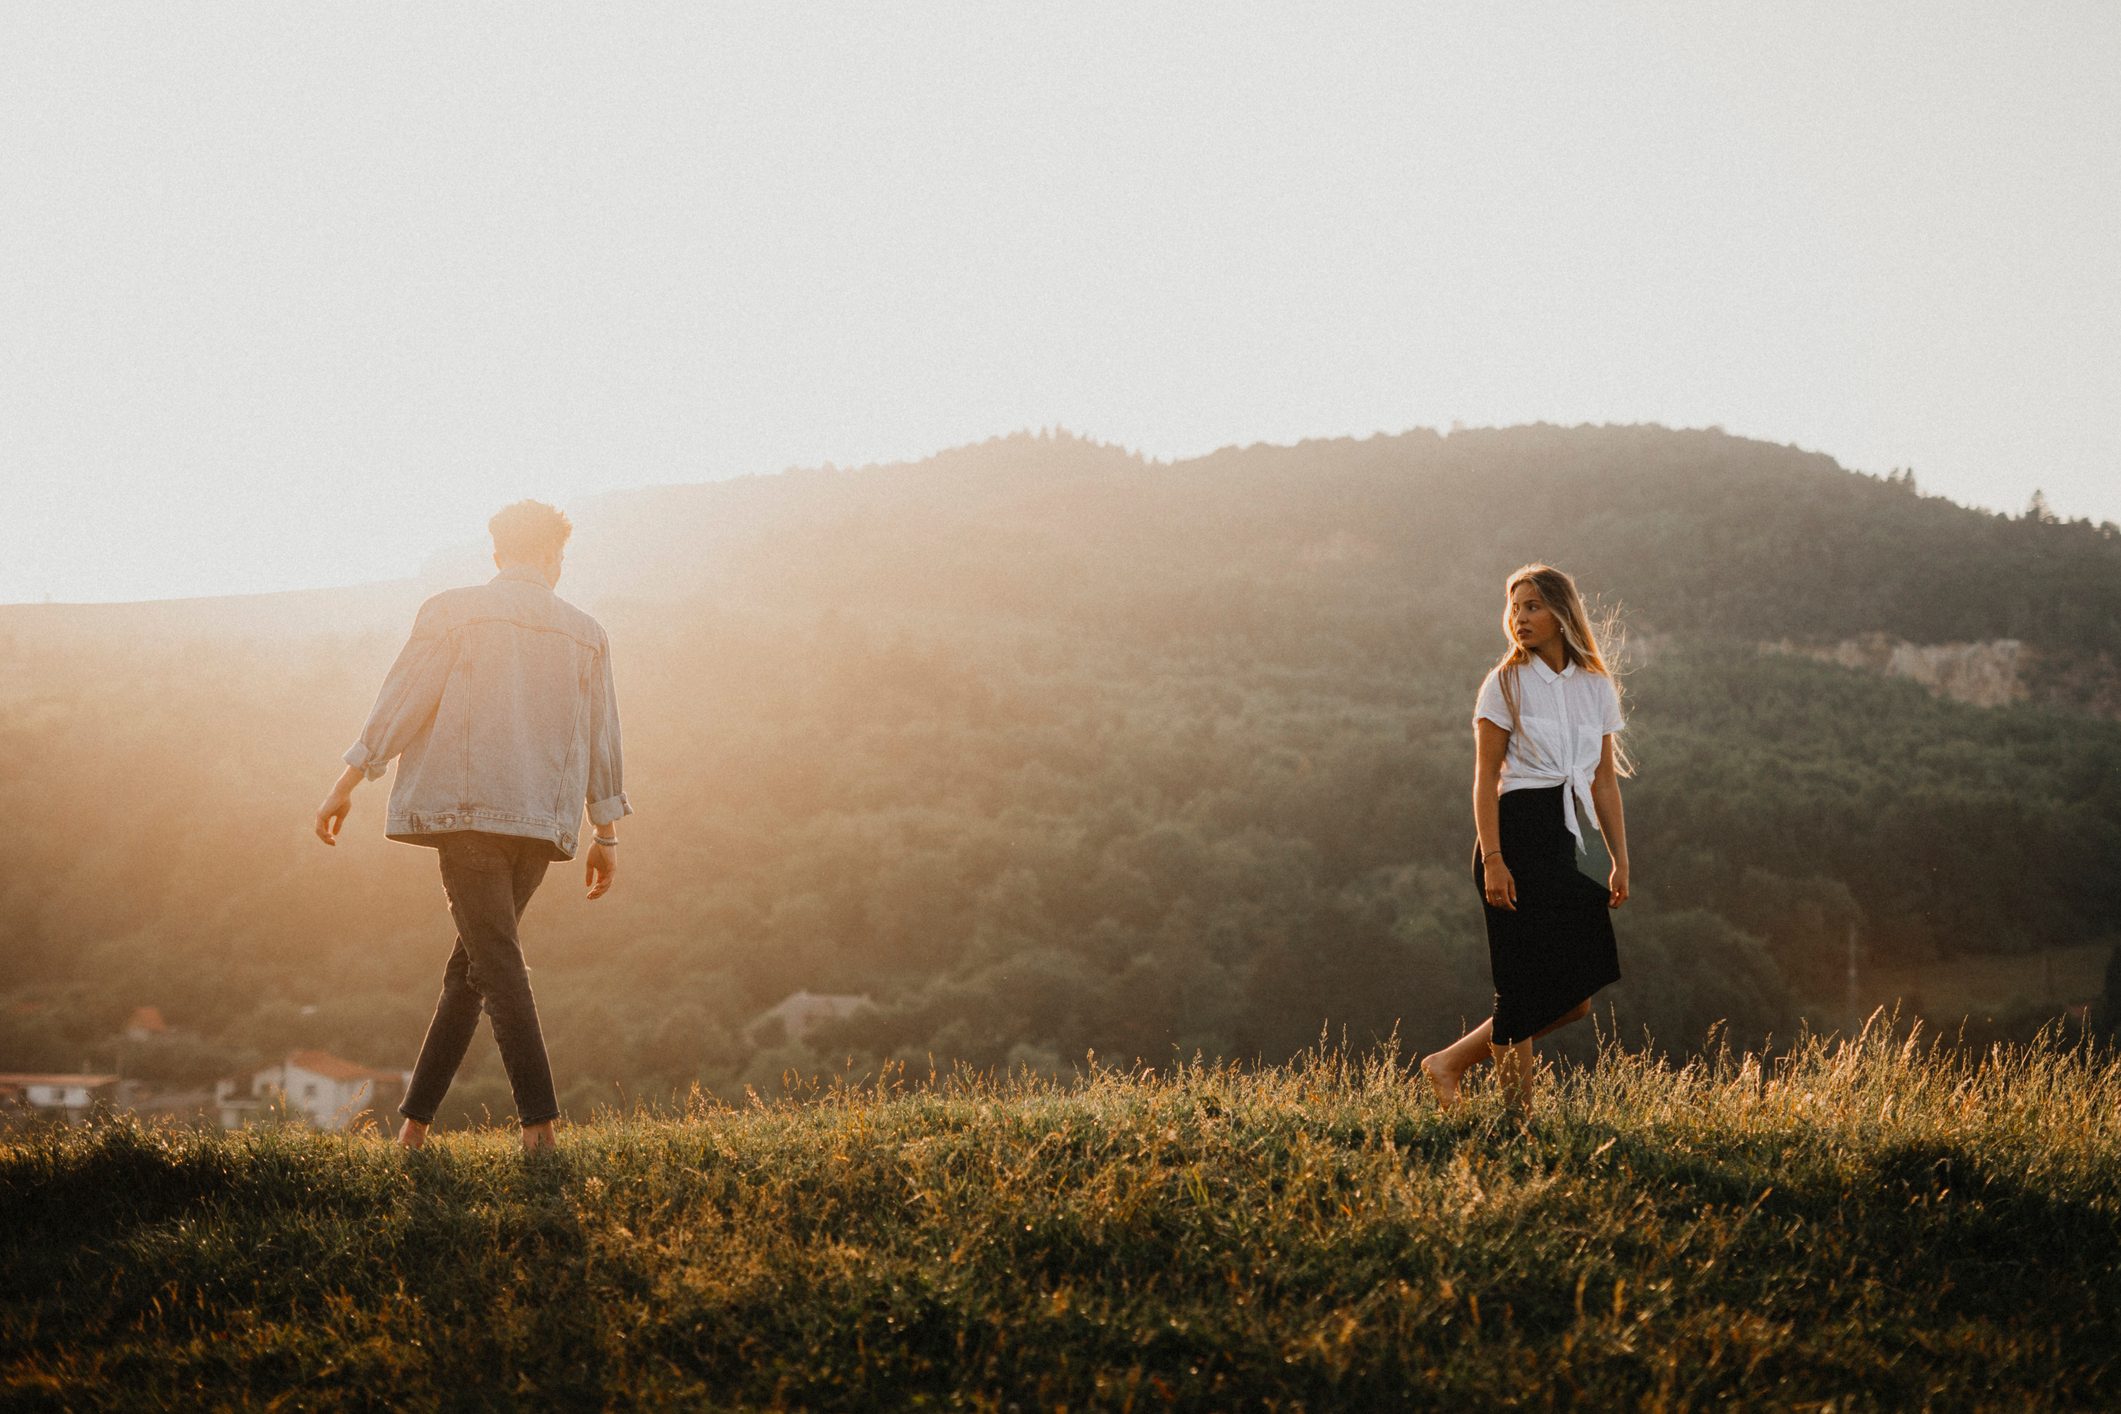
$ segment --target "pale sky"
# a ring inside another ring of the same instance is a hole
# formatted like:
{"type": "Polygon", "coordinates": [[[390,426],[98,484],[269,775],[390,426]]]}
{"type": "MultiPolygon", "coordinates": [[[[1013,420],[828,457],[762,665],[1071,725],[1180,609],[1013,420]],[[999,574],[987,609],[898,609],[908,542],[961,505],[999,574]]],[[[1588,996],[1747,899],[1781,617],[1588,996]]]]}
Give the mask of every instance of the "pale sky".
{"type": "Polygon", "coordinates": [[[500,503],[807,465],[904,459],[1019,428],[1059,425],[1167,459],[1238,444],[1433,426],[1655,421],[1790,442],[1873,473],[1911,464],[1924,489],[2015,512],[2039,486],[2062,515],[2121,520],[2121,6],[2069,4],[1040,5],[301,6],[281,4],[8,5],[0,25],[0,602],[156,598],[350,583],[408,575],[436,548],[476,540],[500,503]]]}

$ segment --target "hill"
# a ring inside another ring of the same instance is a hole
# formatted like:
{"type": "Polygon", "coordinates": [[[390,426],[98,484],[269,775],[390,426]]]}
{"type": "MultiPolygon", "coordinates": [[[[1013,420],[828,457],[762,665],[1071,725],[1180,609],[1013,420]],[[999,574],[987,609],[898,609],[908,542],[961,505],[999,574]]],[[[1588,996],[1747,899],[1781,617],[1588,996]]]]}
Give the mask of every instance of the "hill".
{"type": "MultiPolygon", "coordinates": [[[[1786,447],[1656,427],[1537,427],[1235,449],[1168,466],[1074,437],[1014,436],[902,466],[817,470],[631,493],[582,507],[563,591],[613,629],[634,802],[622,888],[591,908],[557,870],[534,907],[536,985],[567,1106],[703,1086],[728,1099],[828,1065],[1025,1064],[1053,1075],[1078,1056],[1286,1060],[1326,1026],[1365,1041],[1448,1033],[1488,1007],[1484,946],[1468,869],[1469,700],[1494,652],[1502,575],[1531,557],[1565,565],[1629,623],[1630,827],[1636,874],[1608,1024],[1686,1046],[1721,1018],[1745,1041],[1845,1023],[1923,966],[1965,957],[2009,958],[2045,978],[2044,954],[2114,944],[2121,922],[2121,726],[2102,710],[2121,629],[2121,538],[2111,527],[1978,513],[1786,447]],[[1761,644],[1823,647],[1864,634],[1925,643],[2019,642],[2026,700],[1987,709],[1761,644]],[[874,1008],[801,1037],[753,1021],[795,990],[868,995],[874,1008]]],[[[8,874],[0,876],[0,1064],[42,1070],[105,1055],[130,1008],[152,1003],[194,1039],[125,1053],[150,1078],[202,1081],[299,1045],[385,1065],[414,1052],[440,960],[431,860],[377,839],[382,786],[357,795],[351,840],[328,855],[307,834],[308,816],[401,640],[377,615],[411,593],[384,585],[271,628],[245,606],[102,606],[93,635],[36,631],[49,605],[0,612],[8,874]]],[[[1972,1019],[1969,1042],[2027,1033],[2066,1006],[2110,1003],[2075,993],[1972,1019]]],[[[483,1042],[459,1114],[505,1109],[505,1090],[483,1042]]]]}
{"type": "MultiPolygon", "coordinates": [[[[1488,591],[1506,570],[1535,557],[1566,565],[1657,630],[1817,642],[1881,633],[1919,643],[2011,638],[2031,644],[2056,665],[2050,691],[2109,677],[2121,645],[2121,527],[2036,514],[1999,516],[1919,493],[1911,474],[1880,478],[1844,469],[1827,456],[1704,430],[1539,424],[1236,448],[1168,464],[1072,435],[1013,434],[902,465],[809,469],[605,495],[579,508],[566,591],[600,613],[711,597],[726,605],[945,609],[984,618],[1164,592],[1232,591],[1237,584],[1340,599],[1339,608],[1403,609],[1485,628],[1489,612],[1433,602],[1439,590],[1488,591]]],[[[165,640],[227,628],[342,631],[400,611],[411,588],[464,582],[491,573],[484,546],[469,544],[433,557],[421,580],[335,591],[122,606],[0,605],[0,641],[42,634],[47,621],[79,635],[93,618],[165,640]]]]}
{"type": "Polygon", "coordinates": [[[356,1408],[1414,1408],[1582,1405],[1603,1408],[2096,1408],[2121,1400],[2121,1060],[2046,1036],[1978,1058],[1941,1050],[1879,1021],[1854,1045],[1806,1041],[1769,1062],[1723,1050],[1679,1069],[1617,1049],[1548,1092],[1521,1132],[1482,1087],[1444,1118],[1386,1055],[1309,1049],[1287,1068],[1185,1067],[1166,1075],[1097,1066],[1073,1085],[950,1074],[733,1109],[699,1099],[682,1120],[613,1115],[565,1132],[555,1161],[525,1165],[498,1133],[443,1139],[413,1160],[375,1139],[275,1130],[201,1136],[115,1124],[0,1142],[0,1401],[19,1410],[174,1406],[356,1408]]]}

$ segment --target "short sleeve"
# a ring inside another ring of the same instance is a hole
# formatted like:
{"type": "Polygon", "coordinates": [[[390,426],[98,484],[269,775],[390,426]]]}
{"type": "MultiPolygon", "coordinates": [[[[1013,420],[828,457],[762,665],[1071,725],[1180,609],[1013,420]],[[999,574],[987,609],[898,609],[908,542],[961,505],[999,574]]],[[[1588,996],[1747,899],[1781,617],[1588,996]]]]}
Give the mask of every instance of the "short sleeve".
{"type": "Polygon", "coordinates": [[[1499,680],[1498,670],[1491,669],[1482,684],[1477,698],[1474,718],[1476,722],[1482,719],[1488,720],[1506,731],[1512,730],[1512,721],[1499,680]]]}
{"type": "Polygon", "coordinates": [[[1618,733],[1624,729],[1625,721],[1620,702],[1617,685],[1609,675],[1601,678],[1603,685],[1603,705],[1604,717],[1603,732],[1607,734],[1618,733]]]}

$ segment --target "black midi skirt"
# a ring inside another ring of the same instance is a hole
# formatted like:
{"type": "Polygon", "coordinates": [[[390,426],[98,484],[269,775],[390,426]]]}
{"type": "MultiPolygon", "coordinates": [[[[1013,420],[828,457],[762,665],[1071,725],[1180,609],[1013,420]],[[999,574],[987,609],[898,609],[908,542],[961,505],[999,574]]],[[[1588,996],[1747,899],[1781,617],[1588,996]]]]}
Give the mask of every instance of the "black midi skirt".
{"type": "Polygon", "coordinates": [[[1499,796],[1501,852],[1516,882],[1517,909],[1487,905],[1480,844],[1473,845],[1472,878],[1483,902],[1495,994],[1492,1039],[1498,1045],[1525,1040],[1620,977],[1607,885],[1580,872],[1576,866],[1576,841],[1563,819],[1566,785],[1506,792],[1499,796]]]}

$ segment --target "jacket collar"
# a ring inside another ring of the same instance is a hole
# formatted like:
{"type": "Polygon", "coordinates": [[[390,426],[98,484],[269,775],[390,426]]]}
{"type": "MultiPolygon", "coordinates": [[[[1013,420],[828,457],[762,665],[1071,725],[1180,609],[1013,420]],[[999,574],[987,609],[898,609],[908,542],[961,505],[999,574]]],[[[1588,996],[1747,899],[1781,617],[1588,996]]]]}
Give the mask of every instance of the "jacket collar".
{"type": "Polygon", "coordinates": [[[1573,661],[1567,662],[1561,671],[1557,672],[1550,668],[1540,656],[1534,653],[1531,657],[1531,664],[1542,681],[1552,682],[1559,678],[1564,678],[1574,675],[1578,665],[1573,661]]]}
{"type": "Polygon", "coordinates": [[[533,584],[548,590],[553,589],[542,573],[534,567],[519,563],[509,565],[496,574],[489,583],[498,582],[502,580],[516,580],[533,584]]]}

